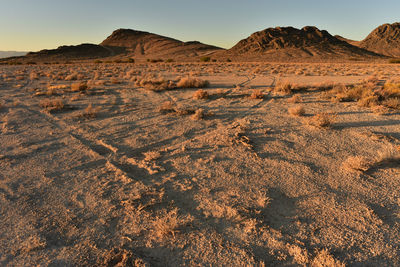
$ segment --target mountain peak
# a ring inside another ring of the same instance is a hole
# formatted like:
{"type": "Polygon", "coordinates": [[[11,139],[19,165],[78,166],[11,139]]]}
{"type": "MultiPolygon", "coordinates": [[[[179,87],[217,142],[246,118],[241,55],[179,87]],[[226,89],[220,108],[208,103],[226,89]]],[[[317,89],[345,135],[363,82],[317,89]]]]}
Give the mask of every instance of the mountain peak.
{"type": "Polygon", "coordinates": [[[371,32],[364,40],[360,42],[360,47],[371,51],[389,56],[396,57],[400,57],[400,23],[398,22],[391,24],[384,24],[378,27],[371,32]]]}
{"type": "Polygon", "coordinates": [[[366,57],[377,57],[378,55],[347,43],[333,36],[325,30],[321,30],[314,26],[307,26],[300,29],[292,27],[280,27],[270,28],[254,33],[247,38],[242,40],[226,53],[233,55],[238,55],[242,54],[253,55],[268,56],[268,58],[284,59],[295,58],[348,58],[355,56],[366,57]]]}

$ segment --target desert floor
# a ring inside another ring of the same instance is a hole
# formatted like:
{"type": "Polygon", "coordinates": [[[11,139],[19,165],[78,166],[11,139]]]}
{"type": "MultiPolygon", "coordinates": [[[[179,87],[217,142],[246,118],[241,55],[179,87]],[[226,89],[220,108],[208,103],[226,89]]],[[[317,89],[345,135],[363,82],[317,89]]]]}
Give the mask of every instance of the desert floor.
{"type": "Polygon", "coordinates": [[[261,266],[367,266],[400,266],[400,162],[397,154],[400,143],[400,113],[395,109],[379,110],[361,106],[354,102],[331,101],[324,87],[330,84],[356,84],[375,75],[381,83],[400,77],[400,66],[367,64],[285,64],[219,63],[199,64],[158,63],[154,64],[101,64],[0,66],[0,266],[21,266],[43,265],[56,266],[130,265],[167,266],[195,265],[236,266],[252,265],[261,266]],[[187,76],[209,81],[208,99],[193,99],[196,89],[184,88],[155,91],[143,81],[169,79],[174,81],[187,76]],[[333,114],[330,127],[317,127],[309,124],[314,114],[333,114]],[[283,80],[304,88],[289,94],[275,92],[273,88],[283,80]],[[304,107],[304,114],[290,114],[288,108],[304,107]],[[254,90],[263,98],[251,97],[254,90]],[[78,88],[83,81],[89,86],[78,88]]]}

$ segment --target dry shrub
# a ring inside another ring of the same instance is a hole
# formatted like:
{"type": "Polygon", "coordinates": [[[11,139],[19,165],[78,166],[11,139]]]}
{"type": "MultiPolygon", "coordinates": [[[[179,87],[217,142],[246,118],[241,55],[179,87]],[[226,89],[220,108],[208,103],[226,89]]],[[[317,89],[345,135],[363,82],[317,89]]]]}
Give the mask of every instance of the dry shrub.
{"type": "Polygon", "coordinates": [[[181,116],[193,114],[195,113],[195,110],[189,108],[177,107],[175,106],[173,102],[169,101],[165,101],[158,109],[158,111],[163,114],[173,113],[181,116]]]}
{"type": "Polygon", "coordinates": [[[373,80],[368,80],[357,86],[346,86],[342,85],[334,87],[329,93],[333,100],[337,102],[352,101],[357,101],[359,106],[372,108],[376,106],[381,105],[394,109],[400,109],[400,83],[392,82],[387,83],[383,86],[379,86],[378,82],[373,80]]]}
{"type": "Polygon", "coordinates": [[[379,97],[375,95],[372,95],[359,99],[358,104],[359,106],[364,107],[374,107],[378,105],[379,101],[379,97]]]}
{"type": "Polygon", "coordinates": [[[365,157],[361,156],[351,156],[344,162],[342,166],[344,170],[350,173],[362,174],[363,173],[367,171],[371,167],[372,163],[372,162],[365,157]]]}
{"type": "Polygon", "coordinates": [[[287,95],[291,94],[293,89],[294,89],[294,85],[291,82],[287,81],[284,82],[278,81],[275,87],[274,86],[274,91],[280,94],[287,95]]]}
{"type": "Polygon", "coordinates": [[[332,113],[323,112],[317,114],[305,121],[306,124],[312,126],[319,128],[327,128],[331,127],[334,122],[336,121],[337,115],[332,113]]]}
{"type": "Polygon", "coordinates": [[[179,88],[205,88],[209,86],[209,81],[196,78],[192,77],[184,77],[186,78],[182,78],[178,81],[177,86],[179,88]]]}
{"type": "Polygon", "coordinates": [[[373,90],[363,85],[356,86],[350,85],[349,85],[338,84],[333,86],[333,87],[327,94],[331,97],[334,102],[342,102],[357,101],[363,98],[368,97],[373,95],[373,90]]]}
{"type": "Polygon", "coordinates": [[[51,113],[52,112],[59,111],[63,110],[66,106],[65,105],[61,99],[57,99],[49,100],[51,99],[48,99],[40,101],[39,105],[46,110],[46,111],[51,113]]]}
{"type": "Polygon", "coordinates": [[[264,94],[259,90],[255,90],[255,92],[254,90],[250,96],[251,99],[262,99],[264,98],[264,94]]]}
{"type": "Polygon", "coordinates": [[[305,108],[302,106],[297,106],[295,107],[289,108],[288,111],[290,115],[295,116],[303,116],[305,113],[305,108]]]}
{"type": "Polygon", "coordinates": [[[311,260],[310,266],[313,267],[345,267],[345,264],[344,264],[338,260],[336,260],[329,254],[328,250],[324,249],[320,251],[319,251],[312,261],[311,260]]]}
{"type": "Polygon", "coordinates": [[[207,91],[200,89],[196,91],[193,96],[194,99],[208,99],[209,97],[209,95],[207,91]]]}
{"type": "Polygon", "coordinates": [[[162,78],[159,79],[146,79],[138,80],[135,82],[135,86],[142,87],[147,88],[145,89],[151,90],[157,92],[176,88],[176,83],[170,80],[165,80],[162,78]]]}
{"type": "Polygon", "coordinates": [[[83,92],[87,90],[88,90],[88,86],[86,82],[83,82],[79,83],[75,83],[71,85],[71,91],[74,92],[83,92]]]}
{"type": "Polygon", "coordinates": [[[395,98],[400,97],[400,83],[393,82],[389,82],[384,85],[380,93],[382,96],[382,97],[386,98],[397,97],[395,98]]]}

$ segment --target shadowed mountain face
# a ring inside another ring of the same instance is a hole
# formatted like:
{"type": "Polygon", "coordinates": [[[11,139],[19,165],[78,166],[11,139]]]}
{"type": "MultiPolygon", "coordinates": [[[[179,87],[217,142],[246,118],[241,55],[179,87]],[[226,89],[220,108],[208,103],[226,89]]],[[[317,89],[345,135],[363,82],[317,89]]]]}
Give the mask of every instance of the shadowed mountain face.
{"type": "Polygon", "coordinates": [[[262,57],[266,56],[273,59],[308,58],[319,58],[323,59],[336,58],[367,57],[368,58],[379,58],[382,56],[376,54],[354,46],[333,36],[326,31],[313,27],[308,26],[301,29],[297,29],[292,27],[284,27],[270,28],[255,33],[246,39],[242,40],[236,45],[227,51],[227,55],[257,55],[262,57]]]}
{"type": "Polygon", "coordinates": [[[91,44],[80,44],[82,45],[70,46],[61,46],[56,49],[46,50],[42,50],[38,52],[31,52],[27,54],[27,57],[33,59],[59,60],[67,60],[88,59],[92,59],[106,57],[112,55],[112,51],[108,48],[97,45],[91,44]]]}
{"type": "Polygon", "coordinates": [[[193,42],[185,42],[151,33],[127,29],[118,29],[111,34],[107,39],[103,41],[100,45],[112,48],[125,48],[127,54],[129,54],[135,57],[171,57],[171,58],[183,56],[190,57],[194,57],[216,51],[222,49],[217,47],[204,44],[195,41],[193,42]]]}
{"type": "Polygon", "coordinates": [[[400,57],[400,23],[395,23],[391,24],[385,24],[380,26],[371,32],[364,40],[359,43],[359,47],[378,53],[388,56],[395,57],[400,57]]]}

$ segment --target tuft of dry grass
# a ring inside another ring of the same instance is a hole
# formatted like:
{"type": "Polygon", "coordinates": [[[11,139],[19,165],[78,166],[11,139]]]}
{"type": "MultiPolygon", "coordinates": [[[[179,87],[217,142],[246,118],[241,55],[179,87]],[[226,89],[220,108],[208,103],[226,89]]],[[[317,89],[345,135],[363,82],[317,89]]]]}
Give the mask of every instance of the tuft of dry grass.
{"type": "Polygon", "coordinates": [[[289,114],[293,116],[303,116],[305,113],[305,109],[304,107],[299,105],[300,106],[296,106],[288,109],[289,114]]]}
{"type": "Polygon", "coordinates": [[[205,88],[209,86],[209,81],[200,79],[199,78],[189,77],[184,77],[186,78],[181,78],[177,83],[177,87],[180,88],[205,88]]]}
{"type": "Polygon", "coordinates": [[[285,95],[287,95],[291,94],[293,89],[294,89],[294,85],[290,82],[286,81],[284,82],[278,81],[275,87],[274,88],[274,92],[285,95]]]}
{"type": "Polygon", "coordinates": [[[196,91],[193,96],[194,99],[208,99],[209,97],[209,95],[207,91],[200,89],[196,91]]]}
{"type": "Polygon", "coordinates": [[[322,112],[323,113],[319,113],[310,118],[306,120],[305,121],[306,124],[312,126],[319,128],[327,128],[331,127],[336,120],[337,116],[337,115],[332,113],[322,112]]]}
{"type": "Polygon", "coordinates": [[[60,99],[47,99],[40,101],[39,105],[43,108],[48,112],[54,112],[63,110],[66,106],[62,100],[60,99]]]}
{"type": "Polygon", "coordinates": [[[254,90],[250,96],[251,99],[262,99],[264,98],[264,94],[259,90],[255,90],[255,92],[254,90]]]}
{"type": "Polygon", "coordinates": [[[365,157],[361,156],[352,156],[348,158],[347,159],[347,160],[343,162],[342,166],[344,170],[350,173],[352,173],[361,174],[369,170],[373,163],[365,157]]]}

